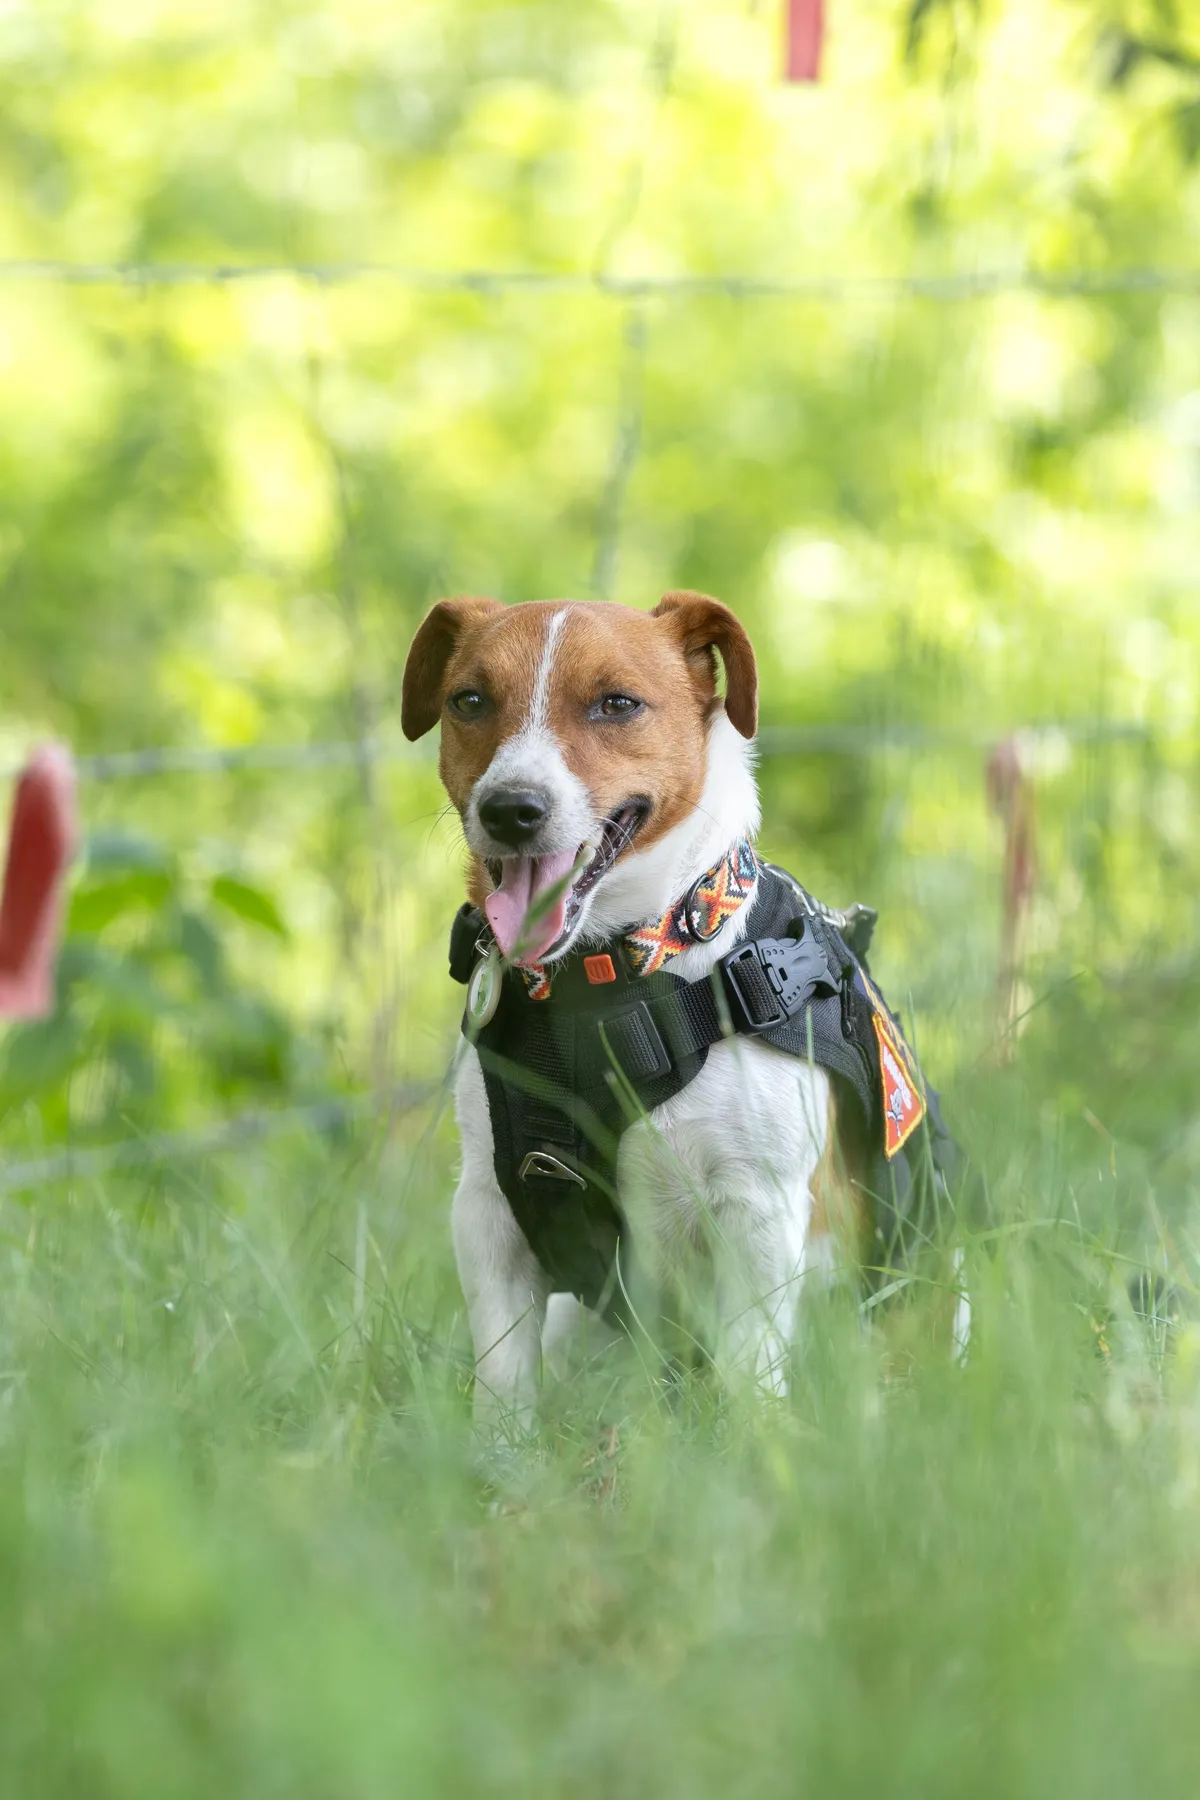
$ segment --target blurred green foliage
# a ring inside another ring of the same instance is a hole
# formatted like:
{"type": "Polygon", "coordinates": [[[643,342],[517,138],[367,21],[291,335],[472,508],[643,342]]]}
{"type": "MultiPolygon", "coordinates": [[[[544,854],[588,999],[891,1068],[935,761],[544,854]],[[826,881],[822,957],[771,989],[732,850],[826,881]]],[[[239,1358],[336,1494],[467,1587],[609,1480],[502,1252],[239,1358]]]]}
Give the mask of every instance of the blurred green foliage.
{"type": "MultiPolygon", "coordinates": [[[[84,284],[0,274],[6,417],[0,485],[3,733],[12,744],[53,728],[83,748],[337,736],[390,725],[410,629],[438,593],[476,588],[514,599],[603,588],[636,605],[684,582],[727,597],[750,623],[764,660],[767,722],[922,723],[982,733],[1044,718],[1123,717],[1154,728],[1150,745],[1089,754],[1055,739],[1041,745],[1047,822],[1040,948],[1126,955],[1154,931],[1191,927],[1197,838],[1191,764],[1199,628],[1192,598],[1200,506],[1200,407],[1193,296],[1172,290],[1041,296],[1019,272],[1090,276],[1184,262],[1198,202],[1196,25],[1184,9],[1120,4],[834,5],[825,80],[813,89],[779,85],[777,11],[770,6],[579,4],[186,4],[141,0],[123,7],[13,6],[0,30],[0,249],[7,258],[184,265],[374,264],[416,273],[480,269],[845,278],[842,290],[809,298],[668,297],[630,304],[596,293],[442,291],[392,276],[84,284]],[[1011,269],[1013,288],[988,299],[903,298],[864,277],[1011,269]]],[[[443,918],[454,883],[408,815],[432,803],[422,773],[369,793],[354,783],[216,780],[87,796],[104,826],[132,816],[183,855],[213,833],[235,842],[290,923],[303,985],[345,1016],[316,935],[354,935],[386,843],[411,913],[443,918]]],[[[766,767],[771,848],[801,859],[817,886],[899,900],[889,939],[909,980],[949,922],[989,907],[995,848],[970,755],[778,758],[766,767]]]]}
{"type": "Polygon", "coordinates": [[[230,916],[271,939],[287,939],[287,929],[270,894],[226,873],[201,882],[186,875],[179,858],[149,839],[98,833],[90,843],[87,866],[74,891],[59,978],[59,1005],[54,1018],[9,1035],[0,1062],[0,1109],[35,1109],[41,1131],[56,1139],[119,1115],[126,1129],[148,1130],[195,1108],[199,1086],[205,1099],[294,1090],[328,1077],[320,1042],[300,1033],[279,1003],[231,973],[225,923],[230,916]]]}
{"type": "MultiPolygon", "coordinates": [[[[761,652],[765,726],[834,735],[763,759],[764,846],[827,898],[880,906],[877,964],[984,1175],[990,1228],[965,1237],[978,1332],[964,1373],[837,1311],[807,1341],[790,1410],[743,1414],[696,1374],[670,1386],[629,1356],[548,1392],[543,1442],[506,1495],[481,1494],[465,1458],[467,1357],[445,1223],[453,1135],[436,1109],[361,1142],[286,1132],[264,1144],[20,1192],[0,1212],[0,1765],[8,1793],[358,1799],[404,1792],[606,1795],[1194,1792],[1200,1334],[1183,1326],[1171,1358],[1128,1312],[1124,1256],[1146,1254],[1194,1298],[1197,1177],[1200,568],[1200,13],[1185,0],[832,0],[821,84],[783,87],[774,0],[120,0],[9,0],[0,15],[0,765],[49,732],[89,754],[149,746],[395,740],[400,672],[416,620],[445,591],[610,597],[648,607],[667,586],[706,587],[737,607],[761,652]],[[996,737],[1052,720],[1024,741],[1038,806],[1039,864],[1012,1060],[995,1057],[1002,833],[985,800],[984,758],[996,737]],[[591,276],[727,276],[710,291],[629,296],[591,276]],[[569,287],[489,284],[471,270],[583,277],[569,287]],[[788,297],[737,292],[740,277],[814,284],[788,297]],[[908,292],[892,278],[946,276],[958,289],[908,292]]],[[[444,935],[461,887],[458,840],[426,746],[393,760],[88,781],[57,1015],[0,1045],[0,1171],[59,1143],[135,1137],[444,1069],[455,1030],[444,935]]]]}
{"type": "MultiPolygon", "coordinates": [[[[460,588],[524,597],[603,590],[640,605],[675,583],[714,590],[744,614],[762,651],[767,723],[917,724],[981,734],[1047,718],[1143,721],[1150,742],[1090,750],[1043,739],[1043,896],[1033,949],[1059,962],[1120,957],[1193,926],[1197,831],[1191,767],[1200,615],[1192,602],[1200,500],[1200,377],[1190,293],[1085,291],[1105,271],[1181,265],[1196,218],[1197,27],[1184,9],[1119,4],[833,5],[825,80],[813,89],[779,85],[777,9],[725,0],[696,5],[411,3],[136,4],[12,6],[0,27],[0,253],[72,264],[387,266],[352,278],[75,282],[0,271],[7,425],[0,451],[0,717],[10,746],[54,729],[82,748],[335,737],[389,728],[411,627],[433,597],[460,588]],[[629,304],[596,292],[431,290],[401,274],[479,269],[845,278],[840,290],[807,298],[667,297],[629,304]],[[1013,286],[991,298],[939,301],[869,287],[870,276],[1012,270],[1013,286]],[[1021,284],[1021,270],[1080,274],[1085,292],[1051,297],[1021,284]]],[[[367,913],[404,953],[384,984],[445,1021],[438,938],[455,887],[448,830],[427,835],[436,793],[421,766],[384,781],[217,777],[86,794],[101,827],[136,823],[186,861],[214,837],[232,844],[293,933],[287,985],[338,1030],[351,1069],[379,1037],[343,978],[367,913]]],[[[907,984],[953,930],[964,950],[951,974],[976,999],[994,935],[996,845],[973,750],[775,758],[765,767],[769,845],[837,898],[860,888],[889,907],[883,944],[907,984]]]]}

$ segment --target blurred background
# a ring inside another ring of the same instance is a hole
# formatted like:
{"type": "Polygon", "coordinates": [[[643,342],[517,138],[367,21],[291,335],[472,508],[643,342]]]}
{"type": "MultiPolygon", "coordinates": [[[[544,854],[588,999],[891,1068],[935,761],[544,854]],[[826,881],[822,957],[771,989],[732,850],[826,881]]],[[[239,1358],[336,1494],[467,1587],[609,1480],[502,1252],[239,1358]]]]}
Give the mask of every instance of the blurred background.
{"type": "Polygon", "coordinates": [[[821,1794],[1194,1794],[1200,1637],[1200,1345],[1195,1197],[1200,1180],[1197,687],[1200,659],[1200,11],[1188,0],[825,0],[818,80],[784,79],[813,47],[818,0],[0,0],[0,813],[30,749],[58,737],[76,754],[86,842],[73,878],[55,1015],[0,1036],[0,1786],[30,1796],[388,1800],[397,1792],[793,1800],[799,1770],[821,1794]],[[435,745],[400,738],[399,679],[415,624],[443,594],[600,597],[649,608],[672,585],[712,591],[745,619],[762,660],[764,848],[827,901],[880,909],[873,961],[979,1171],[984,1213],[959,1231],[977,1314],[966,1370],[897,1350],[853,1311],[807,1341],[789,1408],[743,1414],[702,1379],[673,1391],[641,1362],[546,1394],[546,1430],[514,1484],[482,1485],[466,1450],[471,1361],[446,1229],[456,1147],[442,1092],[462,1002],[445,969],[463,856],[436,777],[435,745]],[[1172,1283],[1148,1336],[1124,1296],[1143,1263],[1172,1283]]]}
{"type": "MultiPolygon", "coordinates": [[[[259,1102],[307,1103],[444,1069],[459,998],[444,979],[444,935],[461,883],[457,827],[442,816],[431,751],[398,740],[398,682],[414,624],[444,593],[600,597],[646,607],[673,584],[711,590],[740,611],[763,660],[765,847],[831,902],[879,906],[878,965],[942,1081],[988,1052],[1003,957],[1004,829],[984,790],[988,755],[1011,735],[1036,823],[1036,887],[1021,910],[1021,985],[1003,1020],[1050,993],[1044,1098],[1121,1131],[1130,1049],[1097,1035],[1100,1013],[1170,1012],[1195,971],[1200,508],[1200,281],[1190,256],[1200,209],[1200,34],[1171,0],[829,0],[819,80],[784,81],[785,10],[761,0],[488,4],[486,0],[83,4],[9,1],[0,17],[0,345],[5,401],[0,498],[0,769],[50,733],[82,757],[88,853],[74,896],[58,1017],[8,1036],[0,1081],[0,1139],[11,1159],[55,1145],[208,1123],[259,1102]],[[1053,1034],[1072,1025],[1087,1049],[1090,1100],[1053,1034]]],[[[1184,1180],[1200,1143],[1156,1102],[1137,1119],[1184,1180]]]]}

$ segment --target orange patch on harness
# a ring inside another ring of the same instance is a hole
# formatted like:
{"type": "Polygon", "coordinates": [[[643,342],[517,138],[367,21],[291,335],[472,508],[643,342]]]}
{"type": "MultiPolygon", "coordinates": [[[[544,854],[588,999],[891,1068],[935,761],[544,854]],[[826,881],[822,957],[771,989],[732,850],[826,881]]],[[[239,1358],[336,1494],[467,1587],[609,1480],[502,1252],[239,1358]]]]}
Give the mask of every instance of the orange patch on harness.
{"type": "Polygon", "coordinates": [[[582,962],[588,982],[593,985],[600,985],[615,982],[617,978],[613,962],[609,954],[598,954],[585,957],[582,962]]]}
{"type": "Polygon", "coordinates": [[[926,1107],[920,1083],[906,1050],[879,1011],[874,1010],[872,1018],[879,1046],[885,1127],[885,1155],[894,1159],[924,1119],[926,1107]]]}

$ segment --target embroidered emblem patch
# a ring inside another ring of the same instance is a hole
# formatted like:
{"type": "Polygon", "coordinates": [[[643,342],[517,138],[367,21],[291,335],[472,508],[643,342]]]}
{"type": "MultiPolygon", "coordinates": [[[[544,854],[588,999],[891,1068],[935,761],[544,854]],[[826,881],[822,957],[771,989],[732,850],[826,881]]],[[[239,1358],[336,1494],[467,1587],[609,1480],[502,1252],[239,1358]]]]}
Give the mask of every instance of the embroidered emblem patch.
{"type": "Polygon", "coordinates": [[[873,1010],[872,1019],[879,1046],[885,1128],[885,1154],[889,1160],[895,1157],[909,1140],[924,1118],[926,1107],[920,1083],[905,1047],[879,1010],[873,1010]]]}

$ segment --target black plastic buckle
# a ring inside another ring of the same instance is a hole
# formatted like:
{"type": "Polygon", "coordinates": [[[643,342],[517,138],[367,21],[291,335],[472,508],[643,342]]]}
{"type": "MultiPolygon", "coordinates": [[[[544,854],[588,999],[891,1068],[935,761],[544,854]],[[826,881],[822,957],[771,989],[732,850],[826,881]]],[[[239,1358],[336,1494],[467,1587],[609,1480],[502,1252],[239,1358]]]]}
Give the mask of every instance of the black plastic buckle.
{"type": "Polygon", "coordinates": [[[825,957],[812,935],[806,932],[800,939],[759,939],[741,945],[721,960],[735,1030],[754,1035],[783,1025],[796,1015],[818,987],[825,985],[831,993],[839,986],[830,973],[825,957]]]}

